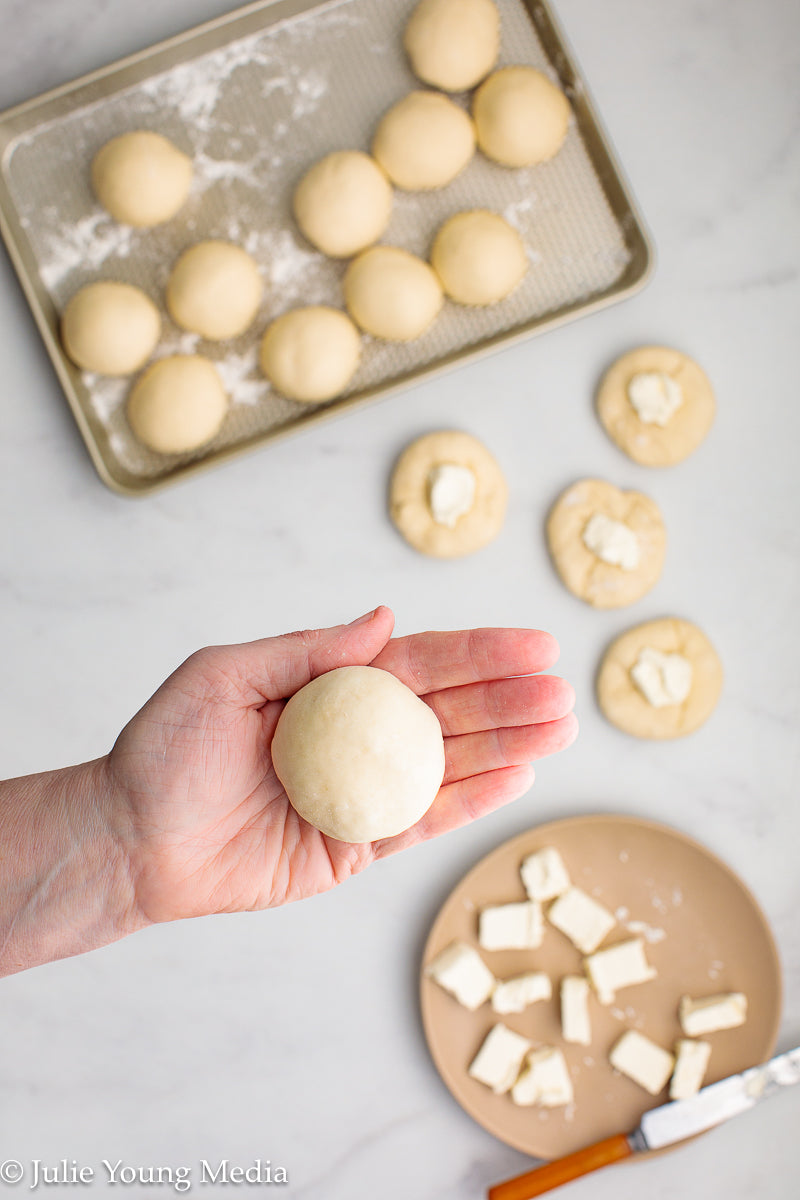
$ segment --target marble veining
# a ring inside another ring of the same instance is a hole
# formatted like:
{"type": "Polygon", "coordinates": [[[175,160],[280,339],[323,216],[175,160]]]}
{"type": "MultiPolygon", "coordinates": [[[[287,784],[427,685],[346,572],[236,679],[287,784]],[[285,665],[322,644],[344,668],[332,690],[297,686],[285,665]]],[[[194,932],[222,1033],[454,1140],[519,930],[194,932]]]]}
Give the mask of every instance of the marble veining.
{"type": "MultiPolygon", "coordinates": [[[[223,1193],[197,1181],[200,1161],[285,1166],[290,1183],[245,1190],[312,1200],[471,1200],[495,1182],[526,1169],[530,1161],[484,1132],[454,1103],[427,1055],[417,1014],[417,964],[427,929],[451,887],[488,849],[539,822],[577,813],[615,811],[664,820],[706,844],[744,878],[771,921],[784,967],[785,995],[778,1050],[800,1042],[800,807],[797,802],[797,615],[800,592],[796,451],[800,432],[796,348],[800,253],[796,236],[798,12],[788,0],[676,0],[670,5],[558,0],[554,3],[655,239],[658,263],[652,283],[634,299],[256,453],[147,500],[125,500],[101,486],[78,437],[6,256],[0,253],[0,342],[4,375],[0,478],[0,601],[3,615],[0,770],[7,777],[105,753],[123,724],[181,659],[197,647],[349,619],[383,601],[395,607],[398,632],[507,623],[549,628],[562,642],[559,670],[576,685],[581,736],[569,753],[541,763],[529,795],[479,824],[372,868],[333,893],[279,910],[162,926],[87,956],[49,965],[0,982],[0,1159],[191,1165],[200,1196],[223,1193]],[[727,677],[719,709],[706,727],[684,743],[636,743],[605,724],[593,701],[593,677],[604,646],[628,625],[673,612],[700,623],[720,651],[727,677]],[[498,542],[470,560],[442,564],[418,557],[394,534],[385,509],[390,466],[408,440],[432,428],[456,426],[482,437],[504,467],[512,489],[508,523],[498,542]],[[664,575],[651,594],[627,611],[594,613],[564,591],[550,568],[541,532],[545,511],[568,482],[589,474],[650,493],[662,509],[669,537],[664,575]],[[637,467],[610,445],[592,413],[593,386],[615,355],[646,341],[673,344],[699,359],[715,384],[720,411],[708,441],[687,463],[662,473],[637,467]]],[[[45,7],[0,0],[0,105],[10,105],[228,9],[224,0],[53,0],[45,7]]],[[[800,1087],[667,1156],[606,1171],[571,1186],[570,1196],[607,1200],[634,1188],[654,1200],[795,1200],[800,1087]]],[[[129,1186],[132,1197],[165,1195],[169,1188],[129,1186]]],[[[121,1189],[99,1181],[86,1194],[117,1197],[121,1189]]],[[[220,166],[203,162],[207,182],[220,166]]]]}

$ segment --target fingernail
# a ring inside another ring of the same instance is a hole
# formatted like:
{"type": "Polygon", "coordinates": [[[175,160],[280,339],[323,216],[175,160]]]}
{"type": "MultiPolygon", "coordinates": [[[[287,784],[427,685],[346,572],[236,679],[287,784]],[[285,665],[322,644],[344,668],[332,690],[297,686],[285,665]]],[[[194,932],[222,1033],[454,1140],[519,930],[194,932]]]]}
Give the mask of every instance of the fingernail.
{"type": "Polygon", "coordinates": [[[378,609],[374,609],[366,614],[352,621],[348,625],[348,627],[353,627],[365,624],[372,620],[378,609]]]}

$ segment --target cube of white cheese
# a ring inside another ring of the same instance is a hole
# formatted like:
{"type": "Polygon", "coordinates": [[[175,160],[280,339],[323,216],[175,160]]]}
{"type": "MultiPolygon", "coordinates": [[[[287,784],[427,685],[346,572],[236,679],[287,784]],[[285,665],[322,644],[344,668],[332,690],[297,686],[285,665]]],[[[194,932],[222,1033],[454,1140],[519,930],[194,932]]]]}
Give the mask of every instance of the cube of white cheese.
{"type": "Polygon", "coordinates": [[[510,1090],[518,1078],[524,1057],[531,1047],[531,1042],[499,1022],[490,1030],[469,1069],[470,1076],[489,1086],[497,1094],[503,1094],[510,1090]]]}
{"type": "Polygon", "coordinates": [[[571,1103],[573,1099],[573,1088],[567,1065],[562,1052],[558,1047],[544,1046],[529,1052],[524,1068],[512,1090],[512,1101],[522,1107],[535,1104],[545,1107],[559,1107],[571,1103]]]}
{"type": "Polygon", "coordinates": [[[479,914],[479,943],[482,948],[488,950],[521,949],[538,948],[542,942],[544,930],[541,905],[534,901],[525,901],[484,908],[479,914]]]}
{"type": "Polygon", "coordinates": [[[599,951],[584,959],[584,967],[601,1003],[607,1005],[614,1002],[616,991],[621,988],[648,981],[657,976],[657,971],[647,962],[642,938],[634,938],[599,951]]]}
{"type": "Polygon", "coordinates": [[[492,1008],[497,1012],[503,1014],[521,1012],[532,1003],[551,998],[552,990],[549,976],[542,972],[529,972],[522,975],[497,982],[491,1000],[492,1008]]]}
{"type": "Polygon", "coordinates": [[[674,1063],[673,1055],[636,1030],[628,1030],[617,1042],[611,1050],[609,1057],[612,1066],[635,1082],[653,1095],[658,1095],[665,1086],[672,1072],[674,1063]]]}
{"type": "Polygon", "coordinates": [[[530,899],[544,901],[556,898],[569,888],[571,881],[559,852],[553,847],[548,846],[526,857],[521,864],[520,871],[523,884],[530,899]]]}
{"type": "Polygon", "coordinates": [[[722,1030],[740,1026],[745,1022],[747,1014],[747,997],[742,993],[727,993],[699,999],[683,996],[680,1001],[679,1010],[679,1021],[684,1032],[688,1037],[700,1036],[722,1030]]]}
{"type": "Polygon", "coordinates": [[[589,984],[584,976],[565,976],[561,982],[560,993],[562,1034],[565,1042],[587,1045],[591,1044],[591,1031],[588,1008],[589,984]]]}
{"type": "Polygon", "coordinates": [[[464,942],[457,941],[452,943],[439,953],[426,968],[426,973],[465,1007],[473,1011],[480,1007],[491,995],[495,986],[495,977],[485,964],[476,950],[464,942]]]}
{"type": "Polygon", "coordinates": [[[679,1039],[675,1046],[675,1065],[670,1083],[669,1096],[671,1100],[685,1099],[697,1093],[701,1088],[708,1064],[712,1048],[709,1042],[687,1039],[679,1039]]]}
{"type": "Polygon", "coordinates": [[[591,954],[600,944],[616,923],[614,916],[603,906],[576,886],[571,886],[555,900],[548,910],[547,917],[552,924],[567,936],[582,953],[591,954]]]}

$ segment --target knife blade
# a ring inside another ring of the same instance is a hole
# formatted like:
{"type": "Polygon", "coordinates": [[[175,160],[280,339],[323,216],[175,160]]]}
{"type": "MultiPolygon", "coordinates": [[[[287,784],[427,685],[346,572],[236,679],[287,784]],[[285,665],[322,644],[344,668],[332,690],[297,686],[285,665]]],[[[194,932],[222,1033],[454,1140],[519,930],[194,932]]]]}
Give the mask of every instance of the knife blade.
{"type": "Polygon", "coordinates": [[[800,1083],[800,1046],[773,1058],[767,1063],[708,1085],[693,1096],[683,1100],[673,1101],[645,1113],[638,1128],[631,1133],[615,1135],[566,1157],[556,1160],[492,1187],[488,1191],[488,1200],[529,1200],[596,1169],[645,1151],[661,1149],[707,1130],[754,1107],[759,1102],[785,1087],[800,1083]]]}

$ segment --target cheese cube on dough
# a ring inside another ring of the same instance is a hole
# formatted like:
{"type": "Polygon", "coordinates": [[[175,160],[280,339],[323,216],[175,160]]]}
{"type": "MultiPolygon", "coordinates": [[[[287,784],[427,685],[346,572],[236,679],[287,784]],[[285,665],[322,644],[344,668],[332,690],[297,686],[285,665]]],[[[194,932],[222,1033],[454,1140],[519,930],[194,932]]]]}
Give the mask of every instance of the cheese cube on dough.
{"type": "Polygon", "coordinates": [[[544,901],[556,898],[569,888],[571,882],[565,866],[557,849],[548,846],[526,857],[521,864],[520,871],[523,884],[530,900],[544,901]]]}
{"type": "Polygon", "coordinates": [[[616,923],[614,916],[603,906],[579,888],[571,886],[551,905],[547,913],[548,920],[571,940],[578,950],[585,954],[591,954],[600,944],[616,923]]]}
{"type": "Polygon", "coordinates": [[[745,1022],[747,1014],[747,997],[742,993],[729,993],[699,999],[683,996],[680,1001],[679,1010],[679,1018],[682,1029],[687,1036],[700,1036],[722,1030],[740,1026],[745,1022]]]}
{"type": "Polygon", "coordinates": [[[426,973],[465,1007],[473,1011],[480,1007],[491,995],[495,986],[495,978],[474,948],[462,942],[455,941],[438,954],[426,969],[426,973]]]}
{"type": "Polygon", "coordinates": [[[538,948],[542,942],[544,930],[541,906],[535,901],[521,902],[489,907],[482,910],[479,917],[479,943],[482,948],[488,950],[521,949],[538,948]]]}
{"type": "Polygon", "coordinates": [[[560,991],[562,1035],[566,1042],[587,1045],[591,1044],[591,1030],[588,1009],[589,984],[584,976],[566,976],[562,979],[560,991]]]}
{"type": "Polygon", "coordinates": [[[524,1057],[531,1046],[531,1042],[499,1022],[490,1030],[469,1069],[470,1076],[489,1086],[498,1095],[509,1091],[518,1078],[524,1057]]]}
{"type": "Polygon", "coordinates": [[[671,1100],[685,1099],[697,1093],[702,1085],[712,1048],[710,1043],[697,1040],[681,1039],[676,1042],[675,1050],[676,1056],[675,1066],[670,1083],[669,1095],[671,1100]]]}
{"type": "Polygon", "coordinates": [[[497,1012],[503,1014],[521,1012],[533,1002],[551,999],[552,989],[549,977],[544,972],[532,972],[497,982],[492,997],[492,1008],[497,1012]]]}
{"type": "Polygon", "coordinates": [[[665,1086],[672,1072],[674,1063],[673,1055],[636,1030],[627,1030],[612,1048],[609,1057],[612,1066],[638,1084],[653,1095],[658,1095],[665,1086]]]}
{"type": "Polygon", "coordinates": [[[647,962],[642,938],[635,938],[598,951],[584,959],[584,967],[601,1003],[605,1005],[613,1003],[617,989],[652,980],[658,972],[647,962]]]}
{"type": "Polygon", "coordinates": [[[573,1099],[573,1088],[567,1065],[562,1052],[558,1047],[544,1046],[529,1052],[524,1068],[512,1090],[512,1100],[521,1107],[536,1104],[546,1107],[559,1107],[571,1103],[573,1099]]]}

